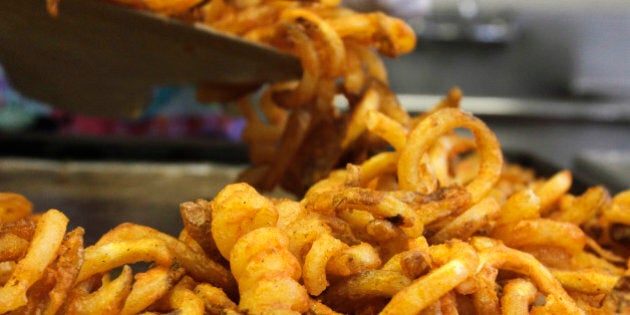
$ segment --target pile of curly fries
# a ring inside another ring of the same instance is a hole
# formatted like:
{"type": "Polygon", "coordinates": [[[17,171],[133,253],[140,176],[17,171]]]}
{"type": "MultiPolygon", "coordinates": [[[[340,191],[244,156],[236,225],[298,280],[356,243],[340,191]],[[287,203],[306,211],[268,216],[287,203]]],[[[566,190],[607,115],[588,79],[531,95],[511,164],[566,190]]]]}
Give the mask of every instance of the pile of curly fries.
{"type": "Polygon", "coordinates": [[[412,49],[415,40],[405,23],[379,13],[359,14],[339,7],[337,1],[214,0],[210,1],[118,0],[120,2],[178,17],[194,18],[222,30],[293,52],[301,58],[305,71],[301,81],[277,83],[266,88],[260,104],[264,117],[255,115],[251,103],[242,103],[250,124],[244,135],[252,149],[252,168],[241,179],[249,181],[228,185],[211,200],[188,201],[179,205],[184,228],[176,237],[145,226],[125,222],[103,235],[95,244],[84,244],[82,227],[67,232],[68,218],[56,209],[34,214],[32,203],[18,193],[0,193],[0,314],[445,314],[628,314],[630,310],[630,189],[611,196],[604,187],[597,186],[572,194],[572,174],[565,169],[548,178],[538,177],[533,170],[505,162],[497,137],[481,120],[459,109],[461,91],[454,89],[430,111],[414,117],[403,111],[387,86],[385,73],[375,51],[394,56],[412,49]],[[254,188],[269,189],[280,183],[293,183],[299,200],[269,198],[254,188]],[[348,113],[337,112],[331,100],[340,93],[351,103],[348,113]],[[322,154],[316,146],[327,141],[330,145],[322,154]],[[337,157],[322,167],[320,159],[337,157]],[[314,140],[319,132],[327,136],[324,140],[314,140]],[[328,126],[334,129],[330,134],[321,131],[328,126]],[[355,162],[346,161],[351,152],[355,162]],[[295,169],[313,167],[301,173],[295,169]],[[280,149],[278,157],[270,152],[280,149]]]}

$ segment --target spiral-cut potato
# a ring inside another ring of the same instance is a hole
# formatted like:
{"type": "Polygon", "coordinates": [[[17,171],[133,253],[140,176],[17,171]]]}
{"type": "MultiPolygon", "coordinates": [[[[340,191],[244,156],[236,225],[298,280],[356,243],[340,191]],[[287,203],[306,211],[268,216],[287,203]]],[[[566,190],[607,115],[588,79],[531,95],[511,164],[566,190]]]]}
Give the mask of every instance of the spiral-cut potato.
{"type": "Polygon", "coordinates": [[[260,101],[242,99],[241,106],[248,122],[242,137],[250,146],[250,158],[254,165],[242,175],[241,179],[262,190],[270,190],[279,185],[299,195],[333,169],[348,162],[360,162],[366,158],[366,148],[377,145],[365,133],[365,116],[369,110],[376,110],[407,124],[409,119],[387,86],[387,73],[378,55],[395,57],[413,50],[416,40],[413,30],[404,21],[379,13],[358,13],[339,6],[339,1],[252,1],[240,3],[222,0],[214,0],[200,7],[198,11],[203,23],[217,29],[268,45],[295,55],[301,60],[303,75],[299,81],[273,83],[266,88],[260,101]],[[343,97],[349,101],[349,111],[341,112],[335,106],[335,96],[343,97]],[[250,109],[256,107],[263,109],[261,117],[250,109]]]}
{"type": "Polygon", "coordinates": [[[271,227],[256,229],[246,234],[239,239],[234,246],[230,256],[230,266],[239,286],[240,297],[239,308],[250,314],[269,314],[273,313],[284,314],[298,314],[306,312],[309,306],[308,295],[305,288],[297,281],[301,275],[300,265],[296,257],[290,253],[288,238],[279,229],[271,227]]]}
{"type": "MultiPolygon", "coordinates": [[[[62,243],[68,222],[68,218],[62,213],[54,209],[46,212],[39,220],[29,247],[24,256],[19,258],[9,279],[0,288],[0,313],[4,313],[28,304],[27,291],[43,275],[47,266],[57,258],[57,253],[62,243]]],[[[1,261],[6,261],[3,257],[1,261]]]]}

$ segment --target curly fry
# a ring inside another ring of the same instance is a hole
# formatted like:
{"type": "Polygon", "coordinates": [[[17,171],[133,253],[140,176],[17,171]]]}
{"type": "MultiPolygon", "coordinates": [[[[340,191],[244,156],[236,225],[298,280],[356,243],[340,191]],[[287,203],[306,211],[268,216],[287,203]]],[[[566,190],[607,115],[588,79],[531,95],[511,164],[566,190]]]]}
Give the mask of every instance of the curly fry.
{"type": "Polygon", "coordinates": [[[231,252],[230,259],[230,265],[234,276],[237,280],[241,297],[238,307],[252,314],[262,314],[266,312],[275,312],[286,311],[305,312],[309,307],[309,301],[306,289],[297,282],[301,274],[301,269],[297,259],[290,253],[288,239],[279,229],[271,227],[264,227],[252,231],[239,238],[231,252]]]}
{"type": "Polygon", "coordinates": [[[478,151],[481,156],[481,163],[479,172],[475,179],[465,187],[472,193],[473,202],[477,202],[487,195],[491,188],[499,179],[503,163],[503,159],[499,144],[494,134],[478,119],[458,109],[447,108],[438,111],[423,119],[418,126],[411,131],[406,147],[401,153],[398,169],[401,188],[418,191],[424,193],[429,193],[435,190],[437,186],[437,180],[430,176],[422,165],[423,155],[427,153],[430,147],[438,137],[453,129],[460,127],[469,128],[475,134],[478,151]]]}
{"type": "Polygon", "coordinates": [[[67,217],[57,210],[51,209],[43,214],[38,224],[34,235],[28,250],[25,256],[17,262],[12,275],[0,290],[0,313],[5,313],[27,304],[28,300],[26,295],[27,291],[42,275],[45,269],[57,256],[57,252],[62,243],[68,221],[67,217]]]}

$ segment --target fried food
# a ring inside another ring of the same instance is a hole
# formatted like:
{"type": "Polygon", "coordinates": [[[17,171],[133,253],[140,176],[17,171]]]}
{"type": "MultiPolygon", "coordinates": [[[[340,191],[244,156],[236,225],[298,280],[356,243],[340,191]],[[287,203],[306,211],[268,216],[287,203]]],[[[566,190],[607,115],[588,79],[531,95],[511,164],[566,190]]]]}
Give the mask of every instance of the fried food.
{"type": "Polygon", "coordinates": [[[126,299],[120,314],[124,315],[137,314],[146,309],[168,293],[181,278],[185,271],[175,265],[168,268],[160,266],[154,267],[145,272],[136,274],[133,285],[126,299]]]}
{"type": "Polygon", "coordinates": [[[305,288],[298,281],[301,275],[301,268],[297,259],[289,250],[289,241],[286,235],[274,227],[263,227],[251,231],[239,239],[232,250],[230,258],[230,267],[238,283],[240,296],[239,308],[250,314],[264,314],[269,313],[298,314],[306,312],[309,306],[308,295],[305,288]]]}
{"type": "Polygon", "coordinates": [[[33,208],[32,203],[22,195],[16,193],[6,192],[0,192],[0,223],[3,224],[9,222],[13,222],[25,217],[31,213],[33,208]]]}
{"type": "MultiPolygon", "coordinates": [[[[341,6],[341,1],[284,0],[252,1],[216,0],[209,1],[188,0],[112,0],[119,4],[150,11],[191,23],[208,27],[274,48],[299,58],[303,70],[301,78],[296,80],[270,83],[259,90],[245,95],[239,92],[236,101],[247,121],[242,137],[249,147],[252,167],[241,174],[241,180],[264,192],[279,186],[300,196],[317,181],[326,177],[329,172],[349,162],[361,163],[380,143],[377,138],[367,136],[365,119],[369,110],[375,110],[405,125],[411,122],[388,86],[387,72],[380,56],[393,58],[412,51],[416,43],[416,35],[412,28],[403,20],[378,12],[359,13],[341,6]],[[335,99],[344,98],[349,103],[348,110],[338,110],[335,99]]],[[[214,94],[204,91],[204,83],[199,83],[197,97],[214,94]]],[[[50,0],[49,11],[54,15],[56,2],[50,0]]]]}
{"type": "Polygon", "coordinates": [[[52,209],[44,213],[39,220],[27,252],[23,257],[16,261],[16,265],[9,279],[0,289],[0,313],[4,313],[18,308],[28,303],[27,294],[28,289],[37,281],[42,277],[47,266],[56,259],[65,234],[68,218],[62,213],[57,210],[52,209]]]}
{"type": "Polygon", "coordinates": [[[73,300],[69,303],[65,313],[70,314],[118,314],[122,309],[128,295],[131,290],[131,285],[133,276],[131,266],[125,265],[117,278],[111,281],[103,283],[103,285],[93,292],[87,293],[73,300]]]}
{"type": "Polygon", "coordinates": [[[0,313],[89,314],[183,313],[188,314],[501,314],[624,314],[630,312],[630,236],[630,190],[611,196],[604,187],[595,186],[578,195],[571,192],[574,177],[565,169],[548,178],[537,177],[533,170],[505,162],[496,135],[478,118],[459,109],[463,93],[455,87],[432,109],[414,118],[403,110],[387,85],[387,75],[377,54],[394,57],[412,49],[416,38],[405,23],[380,13],[358,13],[340,7],[337,0],[301,1],[258,0],[166,1],[117,0],[117,2],[203,23],[220,30],[276,47],[300,57],[304,70],[301,80],[271,84],[262,91],[259,112],[250,98],[239,100],[248,124],[243,134],[251,149],[252,167],[241,176],[244,181],[228,185],[212,199],[182,203],[179,210],[185,227],[177,238],[146,226],[126,222],[105,233],[95,244],[84,247],[81,227],[66,233],[68,219],[57,209],[35,214],[28,199],[16,193],[0,193],[0,313]],[[299,200],[269,198],[260,193],[280,184],[297,195],[299,200]],[[338,95],[348,100],[349,110],[344,113],[333,105],[338,95]],[[457,132],[468,128],[471,136],[457,132]]]}

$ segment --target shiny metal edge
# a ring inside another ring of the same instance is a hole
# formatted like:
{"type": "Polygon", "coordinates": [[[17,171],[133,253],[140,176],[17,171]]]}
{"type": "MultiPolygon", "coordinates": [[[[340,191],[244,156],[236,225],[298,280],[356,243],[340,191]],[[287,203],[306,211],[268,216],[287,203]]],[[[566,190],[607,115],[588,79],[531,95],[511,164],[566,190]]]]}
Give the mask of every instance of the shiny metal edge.
{"type": "MultiPolygon", "coordinates": [[[[464,96],[461,102],[461,108],[476,115],[481,115],[505,117],[519,117],[570,120],[581,120],[601,122],[630,122],[630,100],[624,101],[592,101],[586,102],[582,101],[510,98],[494,97],[464,96]]],[[[425,95],[399,94],[399,102],[410,112],[423,112],[429,110],[444,97],[440,95],[425,95]]]]}

